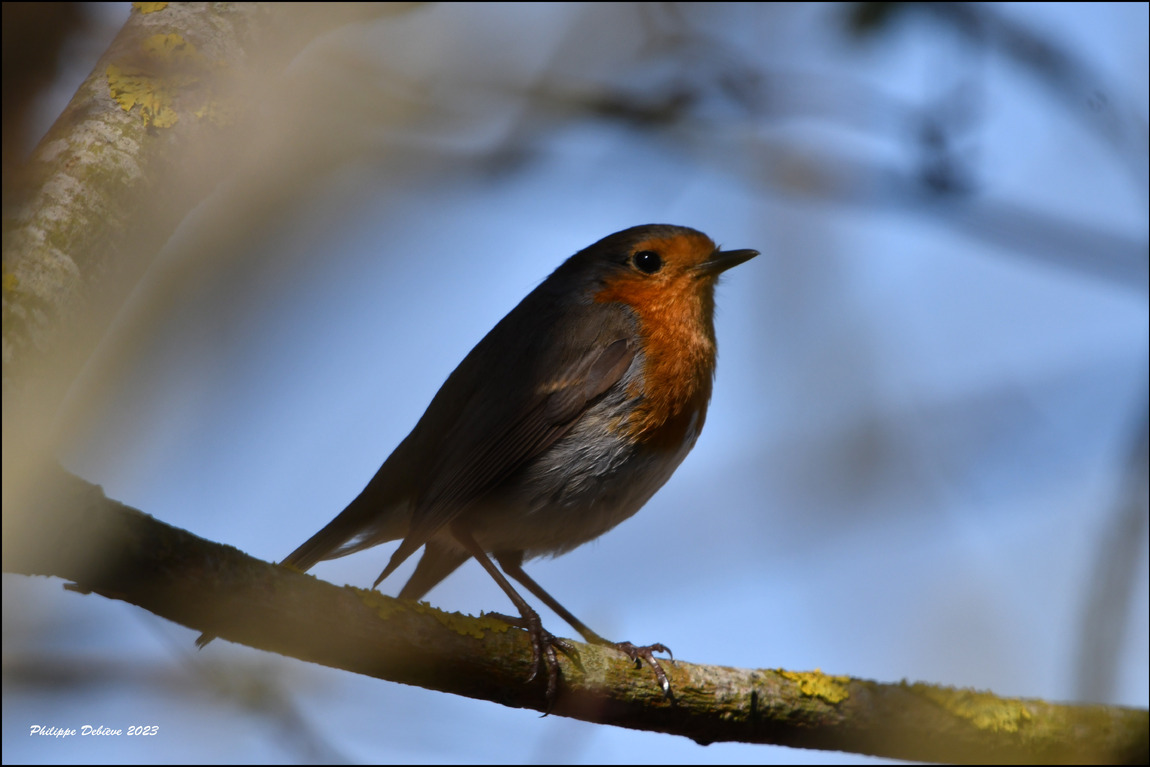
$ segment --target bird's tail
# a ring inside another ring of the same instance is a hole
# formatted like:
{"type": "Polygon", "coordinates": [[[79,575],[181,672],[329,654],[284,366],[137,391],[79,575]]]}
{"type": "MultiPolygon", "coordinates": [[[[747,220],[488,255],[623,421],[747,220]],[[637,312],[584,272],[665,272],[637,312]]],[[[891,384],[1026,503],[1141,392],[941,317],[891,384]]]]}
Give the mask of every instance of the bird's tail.
{"type": "MultiPolygon", "coordinates": [[[[386,492],[381,481],[382,470],[368,485],[343,511],[279,563],[304,572],[320,561],[337,558],[375,545],[405,537],[410,523],[410,504],[405,501],[395,502],[393,494],[386,492]]],[[[214,634],[204,633],[194,643],[201,649],[215,638],[214,634]]]]}
{"type": "Polygon", "coordinates": [[[280,564],[305,572],[320,561],[338,558],[369,547],[404,537],[410,522],[410,512],[405,503],[381,503],[370,486],[330,522],[286,557],[280,564]]]}

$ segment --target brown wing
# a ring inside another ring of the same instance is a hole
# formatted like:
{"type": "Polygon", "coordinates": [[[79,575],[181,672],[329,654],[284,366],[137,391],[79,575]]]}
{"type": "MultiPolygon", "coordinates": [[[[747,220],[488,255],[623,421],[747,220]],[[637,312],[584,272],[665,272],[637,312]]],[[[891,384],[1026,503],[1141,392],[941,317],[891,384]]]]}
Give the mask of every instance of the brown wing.
{"type": "Polygon", "coordinates": [[[509,420],[505,429],[489,432],[463,456],[451,452],[444,463],[444,468],[418,504],[417,518],[410,535],[430,534],[455,517],[457,510],[499,483],[521,466],[540,454],[567,432],[589,405],[621,379],[635,355],[634,343],[626,339],[618,339],[603,347],[595,349],[542,387],[543,391],[533,402],[526,403],[521,416],[509,420]]]}
{"type": "Polygon", "coordinates": [[[434,465],[414,500],[410,530],[376,583],[380,582],[436,532],[567,433],[586,410],[623,377],[637,353],[632,319],[615,308],[592,306],[583,308],[582,322],[566,323],[577,330],[565,335],[546,334],[532,327],[535,346],[519,348],[505,342],[526,330],[518,322],[531,313],[521,312],[522,305],[477,346],[447,381],[412,434],[412,452],[435,457],[434,465]],[[491,380],[507,380],[501,365],[513,365],[522,378],[508,383],[503,391],[490,385],[491,380]],[[543,381],[531,387],[530,381],[543,381]]]}

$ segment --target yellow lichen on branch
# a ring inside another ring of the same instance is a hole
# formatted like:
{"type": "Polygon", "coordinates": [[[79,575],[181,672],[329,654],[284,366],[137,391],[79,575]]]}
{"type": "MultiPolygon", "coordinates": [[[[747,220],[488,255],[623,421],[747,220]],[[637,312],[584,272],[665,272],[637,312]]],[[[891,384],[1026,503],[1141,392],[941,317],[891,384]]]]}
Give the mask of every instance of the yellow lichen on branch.
{"type": "Polygon", "coordinates": [[[188,105],[190,111],[198,117],[208,116],[220,123],[225,113],[214,101],[213,88],[201,88],[202,82],[210,73],[211,65],[192,44],[177,33],[151,35],[141,43],[139,54],[129,60],[114,61],[108,65],[106,72],[112,97],[127,113],[137,106],[148,127],[170,128],[181,119],[176,107],[177,96],[195,94],[198,103],[188,105]]]}
{"type": "Polygon", "coordinates": [[[1031,720],[1031,714],[1023,702],[1016,699],[1002,698],[986,692],[921,684],[914,684],[910,688],[920,693],[953,714],[967,720],[977,728],[994,732],[1018,732],[1026,721],[1031,720]]]}
{"type": "Polygon", "coordinates": [[[785,678],[798,684],[800,691],[805,695],[811,697],[817,697],[831,704],[838,704],[849,697],[849,691],[847,685],[850,681],[850,677],[838,675],[827,675],[817,669],[812,672],[795,672],[779,669],[778,673],[785,678]]]}
{"type": "Polygon", "coordinates": [[[108,65],[106,71],[112,96],[124,110],[130,112],[134,107],[139,106],[141,114],[147,124],[163,128],[170,127],[179,121],[179,116],[171,106],[171,96],[166,90],[158,85],[154,78],[137,73],[129,73],[113,63],[108,65]]]}

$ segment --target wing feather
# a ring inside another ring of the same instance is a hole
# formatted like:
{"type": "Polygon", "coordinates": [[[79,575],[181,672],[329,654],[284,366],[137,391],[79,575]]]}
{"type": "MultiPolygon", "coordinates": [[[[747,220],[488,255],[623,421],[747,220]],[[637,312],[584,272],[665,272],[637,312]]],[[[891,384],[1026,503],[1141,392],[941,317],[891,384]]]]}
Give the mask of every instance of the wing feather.
{"type": "Polygon", "coordinates": [[[564,371],[525,407],[521,416],[508,422],[505,429],[489,432],[464,455],[452,455],[449,461],[450,469],[439,473],[437,479],[417,503],[416,518],[408,537],[423,542],[477,499],[548,448],[569,431],[580,415],[604,393],[621,379],[635,356],[635,344],[629,339],[618,339],[604,347],[599,347],[564,371]]]}
{"type": "MultiPolygon", "coordinates": [[[[428,474],[432,478],[414,500],[410,530],[375,583],[381,581],[440,530],[520,468],[534,459],[569,431],[581,415],[624,376],[638,352],[628,316],[591,326],[594,337],[574,340],[542,357],[546,363],[565,356],[569,363],[557,366],[554,377],[529,391],[493,392],[486,388],[456,414],[456,420],[438,443],[436,468],[428,474]],[[570,354],[570,350],[582,347],[582,354],[570,354]]],[[[442,392],[450,397],[451,380],[442,392]]]]}

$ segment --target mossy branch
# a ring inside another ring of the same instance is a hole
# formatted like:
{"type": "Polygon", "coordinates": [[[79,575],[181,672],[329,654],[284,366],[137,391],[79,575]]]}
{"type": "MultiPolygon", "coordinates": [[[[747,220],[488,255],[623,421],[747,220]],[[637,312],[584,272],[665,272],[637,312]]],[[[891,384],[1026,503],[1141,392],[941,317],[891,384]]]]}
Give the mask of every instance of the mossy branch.
{"type": "MultiPolygon", "coordinates": [[[[286,568],[256,560],[233,548],[204,540],[105,497],[100,487],[56,469],[46,491],[27,513],[19,535],[3,532],[3,571],[71,580],[69,588],[130,602],[175,622],[257,648],[366,675],[539,711],[545,706],[542,681],[528,683],[532,653],[526,633],[489,616],[474,618],[349,587],[342,588],[286,568]]],[[[703,743],[734,741],[844,751],[913,760],[992,763],[1145,762],[1150,754],[1150,713],[1115,706],[1062,705],[923,684],[885,684],[850,677],[770,669],[748,670],[683,662],[667,663],[675,698],[666,700],[646,669],[635,669],[620,653],[578,643],[578,659],[562,658],[562,686],[552,713],[598,723],[681,735],[703,743]]]]}
{"type": "Polygon", "coordinates": [[[52,416],[78,373],[149,266],[190,211],[223,182],[229,180],[257,137],[266,141],[267,131],[255,129],[268,85],[305,46],[324,33],[353,22],[407,11],[414,3],[326,4],[194,3],[135,3],[126,23],[26,163],[5,181],[3,213],[3,412],[7,434],[12,420],[24,431],[37,431],[52,416]]]}

